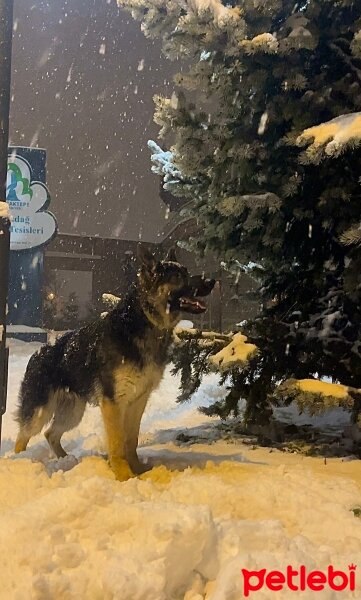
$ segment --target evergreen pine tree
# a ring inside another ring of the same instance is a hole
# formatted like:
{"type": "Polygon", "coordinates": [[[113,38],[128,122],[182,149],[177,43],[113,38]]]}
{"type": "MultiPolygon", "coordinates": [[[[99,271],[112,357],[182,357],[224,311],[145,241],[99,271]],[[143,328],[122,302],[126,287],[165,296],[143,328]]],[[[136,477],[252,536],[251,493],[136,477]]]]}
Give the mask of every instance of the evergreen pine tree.
{"type": "Polygon", "coordinates": [[[299,379],[325,375],[354,388],[361,388],[361,256],[358,248],[361,207],[360,167],[361,159],[357,136],[350,135],[347,143],[329,144],[335,132],[334,126],[324,129],[318,144],[302,134],[314,126],[357,111],[361,105],[361,3],[353,0],[240,0],[222,4],[220,0],[118,0],[120,5],[130,10],[148,37],[161,39],[164,53],[168,58],[183,61],[183,71],[175,76],[176,89],[171,98],[156,97],[155,121],[161,126],[160,137],[173,140],[167,155],[154,145],[154,169],[164,175],[166,189],[189,200],[183,212],[197,218],[201,235],[186,242],[190,248],[199,252],[216,251],[229,268],[236,270],[250,265],[260,284],[263,306],[260,316],[246,325],[246,333],[260,350],[244,370],[233,370],[230,396],[213,410],[219,414],[237,410],[239,397],[248,398],[246,420],[253,421],[269,415],[269,401],[277,384],[291,377],[299,379]]]}
{"type": "Polygon", "coordinates": [[[79,308],[78,301],[77,297],[75,293],[70,293],[67,301],[63,308],[62,315],[62,326],[68,329],[74,328],[78,325],[79,319],[79,308]]]}

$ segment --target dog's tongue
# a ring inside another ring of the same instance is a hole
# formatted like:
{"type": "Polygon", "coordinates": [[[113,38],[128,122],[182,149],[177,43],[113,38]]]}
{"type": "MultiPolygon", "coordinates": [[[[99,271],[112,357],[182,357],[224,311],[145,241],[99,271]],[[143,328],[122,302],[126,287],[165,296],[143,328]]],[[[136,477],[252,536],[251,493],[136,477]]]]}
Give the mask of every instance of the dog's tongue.
{"type": "Polygon", "coordinates": [[[205,303],[197,298],[184,297],[180,297],[180,305],[181,309],[185,309],[192,310],[192,312],[203,312],[207,309],[205,303]]]}

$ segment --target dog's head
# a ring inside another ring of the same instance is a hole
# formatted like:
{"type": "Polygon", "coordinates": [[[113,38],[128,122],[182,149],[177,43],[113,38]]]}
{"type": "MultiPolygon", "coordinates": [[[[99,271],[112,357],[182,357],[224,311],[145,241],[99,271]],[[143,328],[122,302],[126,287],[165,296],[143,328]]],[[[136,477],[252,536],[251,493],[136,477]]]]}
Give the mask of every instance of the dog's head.
{"type": "Polygon", "coordinates": [[[149,319],[160,328],[172,329],[179,321],[181,312],[200,314],[206,311],[206,305],[202,298],[210,294],[215,284],[215,279],[206,279],[202,276],[190,276],[187,269],[177,261],[175,250],[170,250],[164,261],[157,261],[154,255],[142,246],[138,246],[138,255],[141,265],[138,275],[139,285],[143,307],[149,319]]]}

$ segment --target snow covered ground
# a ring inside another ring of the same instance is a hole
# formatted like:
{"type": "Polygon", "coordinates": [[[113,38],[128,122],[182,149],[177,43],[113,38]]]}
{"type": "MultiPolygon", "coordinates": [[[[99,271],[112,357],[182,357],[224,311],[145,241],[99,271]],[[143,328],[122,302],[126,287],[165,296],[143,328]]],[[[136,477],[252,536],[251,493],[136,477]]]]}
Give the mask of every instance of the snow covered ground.
{"type": "MultiPolygon", "coordinates": [[[[81,426],[65,436],[64,447],[73,455],[61,460],[53,460],[41,435],[31,443],[27,452],[15,457],[12,450],[16,429],[12,416],[20,381],[30,354],[37,348],[37,344],[11,341],[8,410],[3,420],[3,456],[0,460],[0,600],[84,600],[238,600],[244,597],[241,569],[286,569],[287,565],[324,569],[330,564],[347,572],[352,562],[361,566],[361,519],[355,517],[350,509],[361,504],[361,466],[359,461],[345,462],[330,459],[325,466],[322,460],[226,443],[200,444],[185,448],[174,444],[174,430],[197,426],[209,429],[210,420],[197,412],[197,406],[209,403],[219,392],[211,376],[189,404],[176,405],[177,383],[168,372],[159,389],[153,395],[142,423],[142,456],[156,466],[144,476],[122,483],[116,482],[102,455],[105,451],[99,410],[89,407],[81,426]]],[[[319,592],[293,592],[292,598],[330,600],[361,599],[361,577],[356,591],[333,592],[328,588],[319,592]]],[[[263,600],[291,597],[288,589],[277,592],[264,589],[250,594],[250,599],[263,600]]]]}

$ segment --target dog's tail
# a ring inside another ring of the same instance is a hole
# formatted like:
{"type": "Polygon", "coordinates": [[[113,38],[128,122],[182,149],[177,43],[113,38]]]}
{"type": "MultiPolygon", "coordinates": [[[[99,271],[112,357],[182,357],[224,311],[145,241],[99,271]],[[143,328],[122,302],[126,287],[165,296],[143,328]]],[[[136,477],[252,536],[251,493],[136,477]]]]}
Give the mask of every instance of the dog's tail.
{"type": "Polygon", "coordinates": [[[21,386],[19,396],[19,402],[15,417],[19,424],[19,432],[15,446],[15,452],[17,453],[25,450],[31,437],[39,433],[46,423],[50,421],[54,413],[54,405],[52,389],[50,380],[46,354],[49,348],[44,348],[31,356],[21,386]]]}

